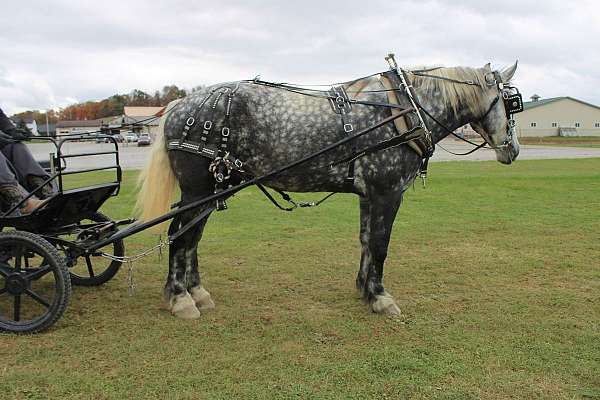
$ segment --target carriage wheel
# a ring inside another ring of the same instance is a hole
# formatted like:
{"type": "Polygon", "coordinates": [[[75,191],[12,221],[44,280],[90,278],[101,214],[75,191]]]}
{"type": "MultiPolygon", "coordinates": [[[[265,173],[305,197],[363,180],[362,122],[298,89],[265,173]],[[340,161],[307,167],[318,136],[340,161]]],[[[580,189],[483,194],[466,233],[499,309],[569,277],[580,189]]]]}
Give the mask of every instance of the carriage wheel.
{"type": "Polygon", "coordinates": [[[59,319],[67,307],[71,292],[71,286],[68,269],[64,259],[49,242],[37,235],[28,232],[18,231],[0,232],[0,331],[5,331],[17,333],[30,333],[37,332],[47,329],[59,319]]]}
{"type": "MultiPolygon", "coordinates": [[[[66,249],[64,249],[70,269],[71,281],[73,285],[84,286],[98,286],[107,282],[115,276],[123,262],[108,259],[98,255],[91,255],[81,256],[74,259],[69,257],[70,252],[66,249]]],[[[119,240],[99,250],[105,253],[119,257],[123,256],[125,252],[123,241],[119,240]]],[[[94,222],[111,222],[110,217],[98,212],[91,215],[90,217],[79,222],[79,224],[88,224],[94,222]]],[[[63,239],[75,241],[80,229],[75,228],[69,237],[63,239]]]]}

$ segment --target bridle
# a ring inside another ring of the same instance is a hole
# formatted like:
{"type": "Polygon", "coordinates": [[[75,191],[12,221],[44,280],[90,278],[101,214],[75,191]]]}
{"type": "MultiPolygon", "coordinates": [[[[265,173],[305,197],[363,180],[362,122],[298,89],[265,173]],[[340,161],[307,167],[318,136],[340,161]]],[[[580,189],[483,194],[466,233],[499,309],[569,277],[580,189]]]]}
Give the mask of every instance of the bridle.
{"type": "Polygon", "coordinates": [[[511,146],[514,138],[516,124],[513,115],[523,111],[523,105],[522,96],[518,89],[509,83],[503,82],[501,75],[498,71],[494,71],[490,74],[486,75],[486,82],[487,86],[496,86],[498,89],[498,93],[478,121],[484,120],[496,106],[502,98],[508,122],[506,139],[498,146],[493,146],[485,141],[481,144],[477,144],[458,135],[451,129],[437,119],[426,109],[419,103],[414,92],[411,91],[412,87],[408,82],[408,74],[428,78],[444,80],[454,83],[476,86],[484,90],[481,84],[472,80],[460,80],[426,73],[441,68],[440,67],[422,70],[408,70],[398,69],[392,54],[392,59],[388,61],[393,69],[397,70],[409,95],[409,99],[413,102],[421,123],[427,132],[430,132],[425,127],[424,119],[420,115],[421,111],[448,133],[476,147],[467,153],[456,154],[459,155],[467,155],[487,146],[491,149],[503,149],[511,146]],[[491,75],[493,79],[487,79],[491,75]]]}
{"type": "Polygon", "coordinates": [[[523,111],[523,103],[522,96],[517,87],[514,86],[509,83],[503,83],[501,75],[498,71],[493,71],[493,81],[488,82],[488,86],[497,86],[499,93],[494,100],[488,109],[479,120],[480,121],[484,120],[494,107],[499,100],[501,95],[503,101],[507,119],[507,138],[498,146],[492,147],[501,149],[510,146],[514,138],[516,122],[513,117],[514,114],[519,113],[523,111]]]}

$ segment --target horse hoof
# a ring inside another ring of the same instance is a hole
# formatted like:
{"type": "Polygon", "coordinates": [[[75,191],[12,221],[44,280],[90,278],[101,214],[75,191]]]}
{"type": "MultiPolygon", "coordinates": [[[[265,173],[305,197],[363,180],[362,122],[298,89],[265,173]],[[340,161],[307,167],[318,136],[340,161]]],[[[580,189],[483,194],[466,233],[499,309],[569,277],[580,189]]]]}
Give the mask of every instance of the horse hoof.
{"type": "Polygon", "coordinates": [[[210,293],[205,289],[201,286],[197,286],[199,287],[192,288],[190,291],[192,298],[197,306],[200,310],[215,309],[215,304],[211,297],[210,293]]]}
{"type": "Polygon", "coordinates": [[[171,305],[170,309],[172,314],[179,318],[186,319],[197,319],[201,316],[200,312],[196,306],[194,301],[188,292],[184,295],[180,296],[175,296],[171,301],[171,305]]]}
{"type": "Polygon", "coordinates": [[[397,318],[401,316],[401,310],[396,304],[392,296],[386,293],[383,295],[376,296],[376,299],[371,305],[373,312],[386,315],[391,318],[397,318]]]}

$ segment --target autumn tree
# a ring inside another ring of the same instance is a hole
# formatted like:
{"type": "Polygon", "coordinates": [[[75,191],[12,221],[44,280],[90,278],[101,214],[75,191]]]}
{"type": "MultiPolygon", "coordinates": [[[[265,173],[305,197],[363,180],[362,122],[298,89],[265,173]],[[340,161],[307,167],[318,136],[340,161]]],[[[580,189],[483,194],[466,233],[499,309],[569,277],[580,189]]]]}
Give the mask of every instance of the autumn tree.
{"type": "Polygon", "coordinates": [[[129,94],[128,98],[127,105],[132,106],[147,106],[152,104],[154,99],[148,94],[140,90],[136,89],[129,94]]]}
{"type": "Polygon", "coordinates": [[[185,97],[187,94],[185,89],[180,89],[175,85],[169,85],[163,87],[162,91],[161,100],[161,105],[166,105],[170,102],[179,98],[185,97]]]}
{"type": "MultiPolygon", "coordinates": [[[[53,110],[48,110],[48,123],[55,123],[60,120],[91,120],[121,115],[124,113],[124,106],[164,106],[176,99],[187,96],[187,91],[175,85],[165,85],[161,91],[157,90],[151,95],[139,89],[135,89],[128,94],[116,94],[100,101],[91,101],[70,105],[57,112],[53,110]]],[[[14,115],[15,119],[32,118],[39,124],[46,124],[46,114],[37,110],[19,113],[14,115]]],[[[206,87],[201,85],[193,88],[190,92],[204,89],[206,87]]]]}

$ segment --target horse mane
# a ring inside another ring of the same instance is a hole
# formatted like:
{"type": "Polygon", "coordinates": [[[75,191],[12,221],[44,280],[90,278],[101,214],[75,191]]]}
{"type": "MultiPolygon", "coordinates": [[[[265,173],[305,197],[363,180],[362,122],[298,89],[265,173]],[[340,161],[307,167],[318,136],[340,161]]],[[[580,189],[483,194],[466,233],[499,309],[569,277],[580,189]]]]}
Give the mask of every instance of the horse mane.
{"type": "Polygon", "coordinates": [[[423,68],[424,74],[462,81],[470,80],[481,86],[477,86],[452,82],[447,80],[415,75],[416,69],[408,70],[410,82],[415,88],[419,88],[425,91],[438,91],[441,95],[444,102],[448,106],[457,114],[460,105],[470,107],[474,109],[480,109],[485,102],[483,98],[486,86],[485,73],[481,68],[460,67],[443,67],[423,68]]]}

